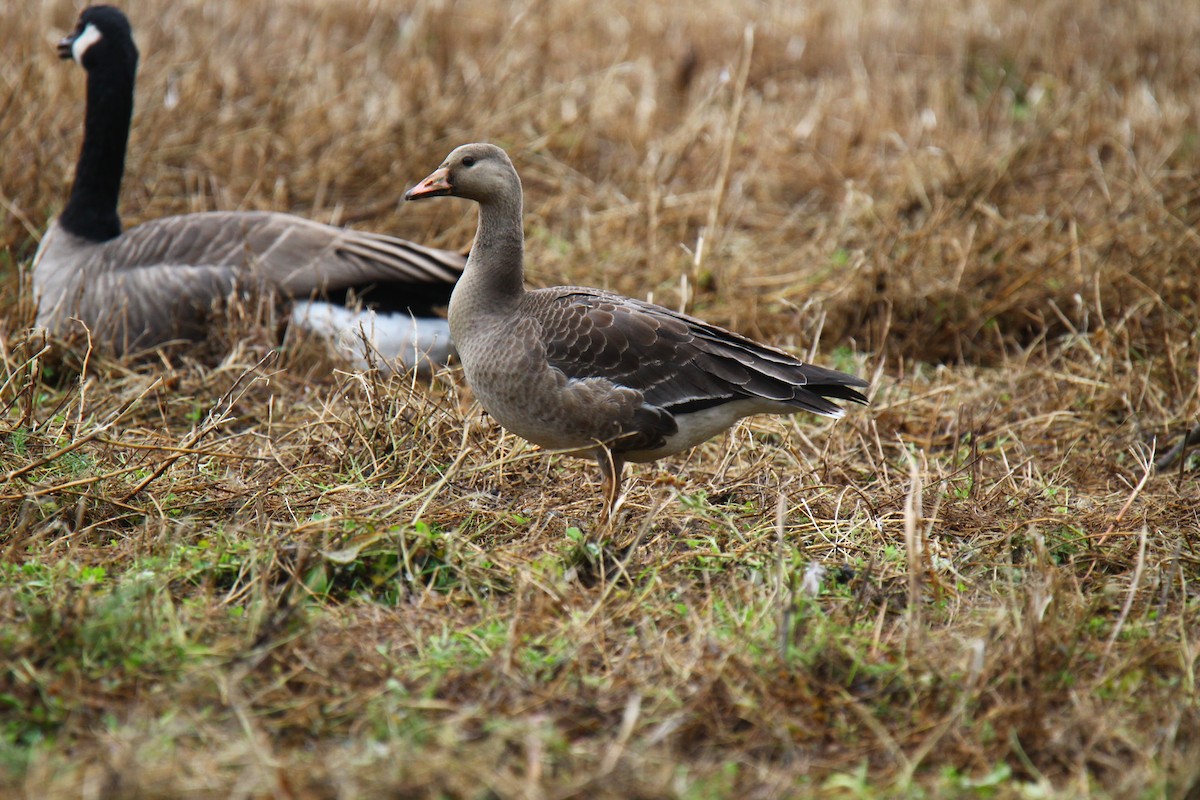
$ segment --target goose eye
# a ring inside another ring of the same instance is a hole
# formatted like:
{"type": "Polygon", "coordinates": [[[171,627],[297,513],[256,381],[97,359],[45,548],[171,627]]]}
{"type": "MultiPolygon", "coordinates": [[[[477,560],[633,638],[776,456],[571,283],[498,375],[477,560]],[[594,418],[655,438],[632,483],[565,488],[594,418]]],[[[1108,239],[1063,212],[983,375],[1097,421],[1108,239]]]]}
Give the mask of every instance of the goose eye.
{"type": "Polygon", "coordinates": [[[463,158],[462,162],[463,166],[468,167],[472,167],[476,162],[476,158],[469,156],[463,158]]]}

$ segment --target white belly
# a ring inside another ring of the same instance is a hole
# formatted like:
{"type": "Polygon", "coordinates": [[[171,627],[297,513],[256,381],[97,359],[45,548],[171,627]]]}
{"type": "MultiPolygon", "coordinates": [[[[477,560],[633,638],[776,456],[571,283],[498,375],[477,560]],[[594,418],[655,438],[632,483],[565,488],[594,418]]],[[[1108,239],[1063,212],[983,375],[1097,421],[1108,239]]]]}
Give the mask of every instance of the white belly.
{"type": "Polygon", "coordinates": [[[765,413],[785,414],[800,411],[796,407],[782,403],[759,399],[747,399],[726,403],[691,413],[676,415],[675,420],[679,428],[677,432],[668,438],[664,446],[655,450],[635,451],[624,454],[625,459],[631,462],[646,462],[685,451],[725,431],[742,418],[756,414],[765,413]]]}

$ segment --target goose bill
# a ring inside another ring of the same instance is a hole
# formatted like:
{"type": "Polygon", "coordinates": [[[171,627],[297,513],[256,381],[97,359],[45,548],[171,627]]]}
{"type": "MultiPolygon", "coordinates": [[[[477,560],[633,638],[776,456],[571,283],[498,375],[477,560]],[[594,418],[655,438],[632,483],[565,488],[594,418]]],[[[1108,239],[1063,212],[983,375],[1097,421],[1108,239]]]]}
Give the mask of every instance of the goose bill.
{"type": "Polygon", "coordinates": [[[410,201],[446,195],[450,194],[453,188],[449,182],[449,170],[443,167],[436,170],[417,185],[404,194],[405,199],[410,201]]]}
{"type": "Polygon", "coordinates": [[[64,60],[73,59],[72,47],[78,35],[76,32],[62,39],[57,44],[57,53],[60,59],[64,60]]]}

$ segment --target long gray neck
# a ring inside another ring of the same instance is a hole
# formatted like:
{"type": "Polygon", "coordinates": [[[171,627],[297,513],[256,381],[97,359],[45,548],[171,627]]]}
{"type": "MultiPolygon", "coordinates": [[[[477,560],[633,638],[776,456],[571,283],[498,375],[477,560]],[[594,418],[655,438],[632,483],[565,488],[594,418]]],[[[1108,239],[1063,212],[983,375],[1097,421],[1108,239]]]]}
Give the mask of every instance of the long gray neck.
{"type": "Polygon", "coordinates": [[[469,284],[473,293],[478,292],[494,303],[514,302],[524,295],[522,205],[519,184],[517,191],[502,197],[496,197],[479,204],[479,224],[464,274],[458,285],[469,284]]]}

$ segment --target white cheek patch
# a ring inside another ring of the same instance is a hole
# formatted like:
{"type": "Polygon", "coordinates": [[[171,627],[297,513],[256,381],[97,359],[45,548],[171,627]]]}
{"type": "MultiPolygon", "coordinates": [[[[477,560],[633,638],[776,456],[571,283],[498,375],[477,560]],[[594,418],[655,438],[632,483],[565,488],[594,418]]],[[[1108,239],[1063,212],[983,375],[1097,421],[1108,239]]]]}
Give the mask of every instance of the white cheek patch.
{"type": "Polygon", "coordinates": [[[88,23],[80,34],[76,38],[71,46],[72,56],[77,63],[82,64],[82,59],[87,50],[93,45],[102,39],[102,34],[92,23],[88,23]]]}

